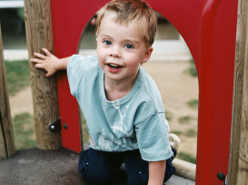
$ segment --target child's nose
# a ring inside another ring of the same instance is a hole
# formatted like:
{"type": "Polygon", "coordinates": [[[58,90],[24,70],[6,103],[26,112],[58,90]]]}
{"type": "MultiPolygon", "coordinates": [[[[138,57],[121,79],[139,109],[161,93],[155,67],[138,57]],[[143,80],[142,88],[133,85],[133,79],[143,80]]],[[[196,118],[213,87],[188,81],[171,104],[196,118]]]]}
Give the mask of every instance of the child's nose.
{"type": "Polygon", "coordinates": [[[110,55],[112,57],[120,57],[120,52],[121,52],[119,47],[118,46],[114,46],[111,48],[110,55]]]}

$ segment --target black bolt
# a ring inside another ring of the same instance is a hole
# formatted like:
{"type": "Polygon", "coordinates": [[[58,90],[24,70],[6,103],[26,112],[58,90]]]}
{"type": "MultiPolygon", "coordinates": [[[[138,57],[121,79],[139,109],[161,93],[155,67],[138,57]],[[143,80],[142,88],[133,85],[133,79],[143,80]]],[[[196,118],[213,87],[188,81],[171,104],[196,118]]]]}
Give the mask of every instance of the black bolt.
{"type": "Polygon", "coordinates": [[[226,176],[221,172],[217,174],[217,178],[222,181],[224,181],[226,176]]]}
{"type": "Polygon", "coordinates": [[[56,121],[49,124],[48,127],[49,130],[54,133],[59,132],[60,132],[61,128],[60,121],[60,119],[56,120],[56,121]]]}
{"type": "Polygon", "coordinates": [[[68,126],[65,122],[64,125],[64,129],[68,129],[68,126]]]}
{"type": "Polygon", "coordinates": [[[55,124],[51,124],[49,125],[49,129],[51,132],[55,132],[57,129],[55,124]]]}

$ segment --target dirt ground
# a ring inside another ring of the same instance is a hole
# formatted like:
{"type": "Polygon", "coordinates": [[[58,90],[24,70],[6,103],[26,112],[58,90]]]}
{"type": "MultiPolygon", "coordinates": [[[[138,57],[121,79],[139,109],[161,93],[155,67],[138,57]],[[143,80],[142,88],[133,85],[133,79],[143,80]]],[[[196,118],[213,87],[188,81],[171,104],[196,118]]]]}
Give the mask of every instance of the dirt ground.
{"type": "Polygon", "coordinates": [[[187,103],[192,100],[198,99],[198,79],[191,77],[187,71],[190,65],[189,62],[177,61],[179,62],[163,62],[165,63],[158,62],[154,62],[148,63],[144,66],[147,71],[151,74],[153,78],[156,82],[159,88],[164,102],[171,131],[177,133],[181,140],[180,151],[184,152],[192,156],[196,157],[197,143],[197,128],[198,108],[191,108],[187,103]]]}
{"type": "Polygon", "coordinates": [[[46,151],[35,149],[25,150],[19,151],[13,156],[9,159],[0,161],[0,184],[3,185],[57,185],[86,185],[82,180],[77,171],[77,165],[78,155],[64,150],[52,151],[46,151]]]}
{"type": "MultiPolygon", "coordinates": [[[[9,159],[0,161],[0,184],[3,185],[87,185],[84,181],[80,176],[77,170],[78,154],[73,153],[62,149],[54,151],[48,151],[36,149],[20,150],[9,159]]],[[[169,185],[193,185],[196,183],[194,181],[175,175],[173,175],[171,179],[164,184],[169,185]]],[[[113,179],[116,185],[123,185],[125,181],[124,179],[114,175],[113,179]]]]}
{"type": "MultiPolygon", "coordinates": [[[[186,71],[189,67],[189,62],[179,61],[173,62],[151,62],[144,65],[144,67],[152,76],[157,83],[159,87],[165,106],[169,120],[171,131],[177,133],[181,140],[180,151],[191,155],[192,156],[196,156],[196,147],[197,118],[198,110],[190,107],[187,102],[198,98],[198,82],[197,78],[191,77],[186,71]]],[[[23,90],[13,97],[10,97],[10,104],[11,108],[12,116],[20,113],[27,112],[31,114],[33,113],[32,96],[30,87],[23,90]]]]}

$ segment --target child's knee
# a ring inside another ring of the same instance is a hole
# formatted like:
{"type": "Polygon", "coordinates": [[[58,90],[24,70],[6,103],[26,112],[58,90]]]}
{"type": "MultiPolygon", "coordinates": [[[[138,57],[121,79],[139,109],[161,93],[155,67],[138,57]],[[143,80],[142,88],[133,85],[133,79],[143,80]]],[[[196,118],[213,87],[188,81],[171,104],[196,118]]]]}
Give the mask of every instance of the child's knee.
{"type": "Polygon", "coordinates": [[[99,162],[99,157],[98,159],[93,150],[89,149],[80,153],[80,156],[78,168],[79,172],[83,179],[85,181],[91,185],[109,185],[111,181],[111,175],[110,171],[106,168],[105,169],[104,163],[101,162],[101,159],[99,162]]]}

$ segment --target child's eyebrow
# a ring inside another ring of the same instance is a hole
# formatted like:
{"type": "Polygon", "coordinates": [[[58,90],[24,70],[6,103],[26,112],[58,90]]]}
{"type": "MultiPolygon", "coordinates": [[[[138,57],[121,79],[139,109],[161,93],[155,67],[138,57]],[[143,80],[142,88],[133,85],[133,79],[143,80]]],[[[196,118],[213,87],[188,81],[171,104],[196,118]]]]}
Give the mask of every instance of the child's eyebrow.
{"type": "Polygon", "coordinates": [[[102,34],[101,37],[105,37],[104,38],[106,37],[109,38],[113,38],[111,36],[106,34],[102,34]]]}
{"type": "Polygon", "coordinates": [[[121,42],[126,42],[124,43],[129,42],[136,44],[139,44],[140,42],[141,41],[130,39],[126,39],[121,42]]]}

